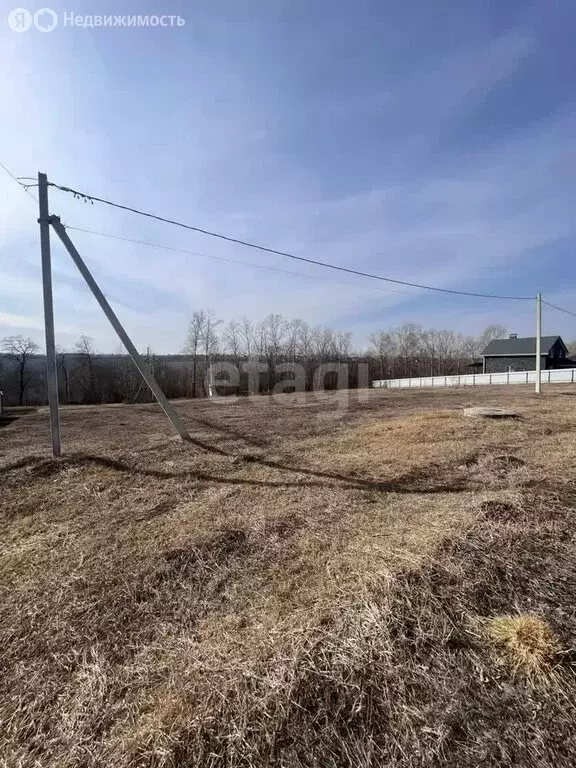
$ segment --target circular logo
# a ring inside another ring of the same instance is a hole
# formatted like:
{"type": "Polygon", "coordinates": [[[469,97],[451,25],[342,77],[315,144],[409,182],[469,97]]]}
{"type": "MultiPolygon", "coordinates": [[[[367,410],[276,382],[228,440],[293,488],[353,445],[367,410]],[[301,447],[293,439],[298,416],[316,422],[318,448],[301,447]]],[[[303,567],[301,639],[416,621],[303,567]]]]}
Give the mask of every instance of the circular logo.
{"type": "Polygon", "coordinates": [[[43,8],[34,13],[34,24],[39,31],[44,32],[50,32],[58,25],[58,17],[56,12],[49,8],[43,8]]]}
{"type": "Polygon", "coordinates": [[[31,28],[33,21],[33,17],[30,11],[24,8],[15,8],[8,13],[8,25],[11,30],[18,32],[25,32],[31,28]]]}

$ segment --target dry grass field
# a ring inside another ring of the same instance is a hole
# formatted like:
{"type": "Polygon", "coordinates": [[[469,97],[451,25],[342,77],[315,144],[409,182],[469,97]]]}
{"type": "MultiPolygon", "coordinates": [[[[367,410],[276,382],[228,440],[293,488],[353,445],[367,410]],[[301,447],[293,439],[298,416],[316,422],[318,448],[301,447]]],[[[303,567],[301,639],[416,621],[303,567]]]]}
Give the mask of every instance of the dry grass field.
{"type": "Polygon", "coordinates": [[[451,390],[346,392],[175,403],[195,439],[180,443],[156,405],[70,407],[62,409],[63,460],[50,459],[47,409],[27,414],[0,430],[0,765],[10,768],[227,766],[231,767],[506,766],[573,766],[576,762],[576,388],[550,386],[539,399],[528,387],[503,387],[451,390]],[[491,403],[516,409],[517,420],[464,419],[461,407],[491,403]]]}

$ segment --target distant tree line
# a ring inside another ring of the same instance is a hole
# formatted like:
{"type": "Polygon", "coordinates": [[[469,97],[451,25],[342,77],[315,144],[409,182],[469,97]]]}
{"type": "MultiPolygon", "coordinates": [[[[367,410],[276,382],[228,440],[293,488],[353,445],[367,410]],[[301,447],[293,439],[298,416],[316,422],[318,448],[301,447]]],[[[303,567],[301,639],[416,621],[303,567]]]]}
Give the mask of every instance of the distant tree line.
{"type": "MultiPolygon", "coordinates": [[[[286,369],[296,364],[302,372],[304,387],[309,390],[318,385],[316,374],[321,365],[326,369],[319,384],[324,388],[367,386],[372,379],[455,374],[465,372],[490,340],[507,336],[504,326],[491,325],[478,337],[467,336],[450,330],[427,329],[412,323],[372,333],[366,350],[353,350],[350,332],[312,326],[302,319],[287,319],[279,314],[271,314],[257,323],[245,318],[224,323],[210,309],[193,312],[180,355],[156,355],[148,348],[143,355],[168,398],[191,398],[208,396],[211,384],[211,371],[225,364],[240,371],[234,382],[222,389],[222,380],[216,388],[220,394],[248,394],[250,390],[250,365],[258,367],[258,392],[278,391],[286,379],[286,369]]],[[[57,348],[57,359],[60,401],[65,404],[76,403],[84,404],[151,401],[153,397],[127,354],[101,354],[96,351],[93,340],[83,335],[72,349],[57,348]]],[[[0,387],[4,392],[5,403],[11,405],[38,405],[46,402],[45,381],[45,359],[32,339],[21,336],[8,336],[1,340],[0,387]]]]}
{"type": "MultiPolygon", "coordinates": [[[[377,331],[371,334],[367,349],[353,350],[350,332],[337,331],[324,327],[313,327],[301,319],[288,320],[279,314],[270,314],[260,322],[254,323],[246,318],[230,321],[226,326],[216,319],[213,312],[202,310],[193,314],[183,351],[192,358],[190,377],[191,389],[187,396],[201,396],[206,394],[207,373],[212,362],[225,358],[240,368],[251,360],[266,363],[267,369],[261,378],[260,391],[272,392],[283,374],[276,371],[284,363],[300,363],[306,372],[306,389],[311,389],[318,366],[328,363],[348,365],[348,386],[352,388],[365,383],[359,382],[358,367],[360,363],[368,363],[369,379],[456,374],[466,370],[490,341],[508,335],[505,326],[495,324],[487,327],[479,337],[468,336],[449,330],[426,329],[413,323],[407,323],[397,328],[377,331]]],[[[324,384],[327,389],[336,388],[338,377],[335,372],[325,378],[324,384]]],[[[248,391],[245,381],[239,385],[240,394],[248,391]]]]}
{"type": "MultiPolygon", "coordinates": [[[[60,402],[64,404],[87,404],[125,402],[146,402],[153,398],[129,356],[120,352],[115,354],[99,354],[91,338],[83,335],[70,351],[57,346],[56,355],[60,402]]],[[[20,336],[10,336],[1,340],[0,371],[0,389],[4,394],[4,404],[14,406],[46,404],[46,361],[44,355],[38,353],[39,347],[31,338],[20,336]]],[[[170,397],[179,397],[184,384],[184,373],[171,370],[164,357],[155,356],[148,350],[142,354],[161,385],[170,397]]]]}
{"type": "Polygon", "coordinates": [[[386,331],[378,331],[370,335],[369,344],[370,353],[378,359],[380,379],[458,374],[463,373],[493,339],[504,338],[508,335],[507,329],[500,325],[489,325],[478,338],[448,330],[427,329],[409,322],[399,327],[386,331]]]}

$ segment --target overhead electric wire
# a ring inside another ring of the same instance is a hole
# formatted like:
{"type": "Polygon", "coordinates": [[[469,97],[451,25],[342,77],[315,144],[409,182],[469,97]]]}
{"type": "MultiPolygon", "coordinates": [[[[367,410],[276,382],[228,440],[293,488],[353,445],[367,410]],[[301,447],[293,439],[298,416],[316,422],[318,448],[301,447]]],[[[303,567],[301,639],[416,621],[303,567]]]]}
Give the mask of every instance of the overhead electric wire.
{"type": "MultiPolygon", "coordinates": [[[[228,257],[219,256],[166,245],[143,240],[134,239],[110,233],[100,232],[88,229],[65,225],[66,229],[72,231],[99,236],[130,243],[184,254],[256,268],[295,276],[322,280],[327,278],[316,275],[293,271],[271,266],[248,262],[228,257]]],[[[411,292],[394,289],[385,290],[376,286],[369,286],[362,283],[355,283],[340,281],[334,281],[339,284],[354,287],[358,287],[381,292],[388,294],[400,294],[410,296],[415,296],[420,295],[411,292]]]]}
{"type": "Polygon", "coordinates": [[[29,185],[24,184],[0,161],[0,167],[20,186],[26,194],[28,194],[37,204],[39,200],[29,191],[28,187],[29,185]]]}
{"type": "Polygon", "coordinates": [[[83,199],[101,203],[122,210],[179,227],[222,240],[276,255],[330,269],[384,282],[443,293],[473,297],[506,300],[532,300],[534,297],[516,296],[507,296],[469,292],[431,286],[382,276],[297,255],[211,231],[128,206],[81,192],[72,188],[49,182],[50,186],[83,199]]]}
{"type": "Polygon", "coordinates": [[[576,317],[576,313],[553,304],[543,299],[542,298],[542,303],[554,309],[565,313],[576,317]]]}

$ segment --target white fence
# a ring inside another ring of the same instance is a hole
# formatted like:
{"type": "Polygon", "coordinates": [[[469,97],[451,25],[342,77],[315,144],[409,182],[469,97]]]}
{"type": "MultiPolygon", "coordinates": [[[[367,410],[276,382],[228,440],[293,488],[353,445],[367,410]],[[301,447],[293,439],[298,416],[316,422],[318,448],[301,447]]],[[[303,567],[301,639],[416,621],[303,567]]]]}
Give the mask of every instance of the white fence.
{"type": "MultiPolygon", "coordinates": [[[[471,374],[425,377],[419,377],[385,380],[374,380],[371,385],[376,388],[413,388],[436,387],[464,386],[510,384],[523,384],[536,383],[536,371],[524,371],[522,372],[471,374]]],[[[541,370],[541,383],[574,383],[576,379],[576,368],[569,369],[541,370]]]]}

